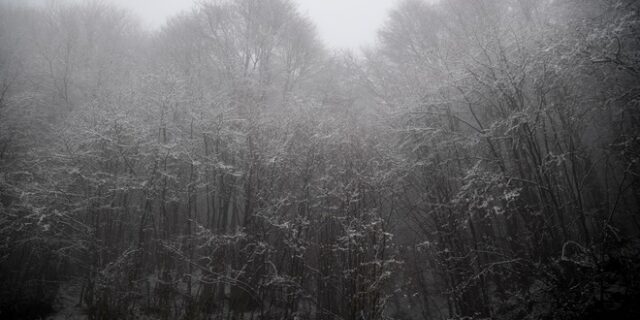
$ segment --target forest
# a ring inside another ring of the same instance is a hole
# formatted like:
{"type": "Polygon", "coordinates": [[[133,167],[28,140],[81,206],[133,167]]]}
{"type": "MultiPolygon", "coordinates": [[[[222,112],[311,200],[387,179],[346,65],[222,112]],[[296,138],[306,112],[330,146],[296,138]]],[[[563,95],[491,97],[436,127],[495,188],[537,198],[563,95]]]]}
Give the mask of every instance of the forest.
{"type": "Polygon", "coordinates": [[[57,1],[46,5],[0,0],[0,319],[218,319],[222,320],[311,319],[317,320],[448,319],[640,319],[640,1],[630,0],[402,0],[393,6],[373,45],[358,51],[332,50],[319,39],[315,25],[291,0],[204,0],[154,31],[144,29],[135,15],[107,1],[57,1]]]}

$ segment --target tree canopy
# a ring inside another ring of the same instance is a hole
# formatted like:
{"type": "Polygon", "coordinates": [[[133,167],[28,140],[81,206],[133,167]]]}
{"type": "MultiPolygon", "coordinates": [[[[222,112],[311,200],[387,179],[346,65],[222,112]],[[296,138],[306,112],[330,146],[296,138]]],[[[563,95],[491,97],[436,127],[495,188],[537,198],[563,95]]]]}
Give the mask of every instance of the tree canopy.
{"type": "Polygon", "coordinates": [[[313,23],[289,0],[212,0],[199,2],[191,11],[173,17],[158,31],[145,31],[131,13],[101,1],[57,2],[42,6],[0,2],[0,319],[423,319],[636,319],[640,314],[640,218],[640,5],[632,0],[481,0],[399,1],[379,30],[377,45],[357,53],[331,51],[319,40],[313,23]]]}

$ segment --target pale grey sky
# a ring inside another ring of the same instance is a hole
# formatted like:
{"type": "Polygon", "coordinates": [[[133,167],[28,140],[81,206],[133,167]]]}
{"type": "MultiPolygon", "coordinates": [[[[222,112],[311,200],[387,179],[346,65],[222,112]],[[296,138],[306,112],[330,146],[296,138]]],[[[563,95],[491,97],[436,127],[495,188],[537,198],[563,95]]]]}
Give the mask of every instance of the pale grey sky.
{"type": "MultiPolygon", "coordinates": [[[[354,49],[373,44],[376,38],[376,31],[384,22],[388,12],[398,0],[293,0],[298,5],[301,12],[309,17],[316,25],[320,38],[330,47],[336,49],[354,49]]],[[[193,0],[110,0],[120,5],[130,9],[143,19],[146,26],[150,28],[156,28],[163,24],[168,17],[181,11],[188,10],[193,6],[193,0]]]]}
{"type": "Polygon", "coordinates": [[[375,42],[377,29],[382,26],[386,19],[387,13],[399,0],[294,0],[299,6],[301,12],[309,16],[317,26],[318,33],[325,43],[331,47],[338,49],[356,49],[362,46],[370,45],[375,42]]]}

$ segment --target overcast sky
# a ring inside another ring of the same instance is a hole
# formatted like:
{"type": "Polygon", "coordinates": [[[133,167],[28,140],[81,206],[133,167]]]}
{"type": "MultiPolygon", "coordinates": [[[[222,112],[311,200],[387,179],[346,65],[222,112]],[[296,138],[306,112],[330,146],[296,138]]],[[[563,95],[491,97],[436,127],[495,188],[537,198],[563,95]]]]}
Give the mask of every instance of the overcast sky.
{"type": "MultiPolygon", "coordinates": [[[[398,0],[293,0],[299,7],[301,12],[309,17],[316,25],[320,38],[330,47],[336,49],[354,49],[373,44],[376,38],[376,31],[385,21],[387,12],[398,0]]],[[[144,20],[144,24],[150,28],[157,28],[165,22],[166,18],[181,11],[190,9],[193,5],[193,0],[111,0],[124,7],[129,8],[144,20]]]]}

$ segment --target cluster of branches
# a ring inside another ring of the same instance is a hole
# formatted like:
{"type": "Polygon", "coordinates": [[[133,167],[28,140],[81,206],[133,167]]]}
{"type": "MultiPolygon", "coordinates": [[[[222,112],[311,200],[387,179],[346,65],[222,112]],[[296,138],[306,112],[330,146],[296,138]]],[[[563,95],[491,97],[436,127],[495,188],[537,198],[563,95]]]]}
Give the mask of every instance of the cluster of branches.
{"type": "Polygon", "coordinates": [[[349,86],[341,87],[341,62],[328,56],[315,36],[313,26],[286,0],[240,0],[204,3],[189,13],[176,17],[154,35],[145,34],[125,11],[95,2],[36,8],[4,6],[2,10],[2,156],[1,277],[0,308],[3,318],[34,318],[69,305],[93,319],[135,318],[144,315],[158,319],[261,318],[381,318],[386,296],[383,289],[394,265],[384,215],[391,209],[380,204],[391,195],[379,175],[385,162],[358,127],[349,86]]]}
{"type": "Polygon", "coordinates": [[[424,318],[573,319],[606,316],[632,317],[640,312],[634,303],[640,295],[639,253],[640,95],[640,8],[632,1],[479,0],[403,1],[391,12],[376,45],[359,56],[328,52],[316,37],[312,24],[287,0],[204,1],[191,11],[173,18],[159,32],[146,33],[127,12],[98,1],[35,7],[1,4],[0,8],[0,318],[41,318],[53,312],[97,319],[419,319],[424,318]]]}
{"type": "Polygon", "coordinates": [[[638,103],[640,95],[639,48],[640,17],[638,4],[631,1],[449,1],[430,6],[421,1],[406,1],[391,14],[389,22],[381,32],[381,47],[368,53],[361,75],[382,108],[388,108],[389,127],[396,129],[399,153],[404,154],[404,165],[394,168],[401,172],[402,201],[399,208],[406,229],[415,232],[402,242],[405,278],[405,298],[397,298],[396,311],[407,304],[415,306],[425,318],[445,316],[515,319],[576,319],[610,317],[637,318],[638,279],[639,183],[639,123],[638,103]]]}

